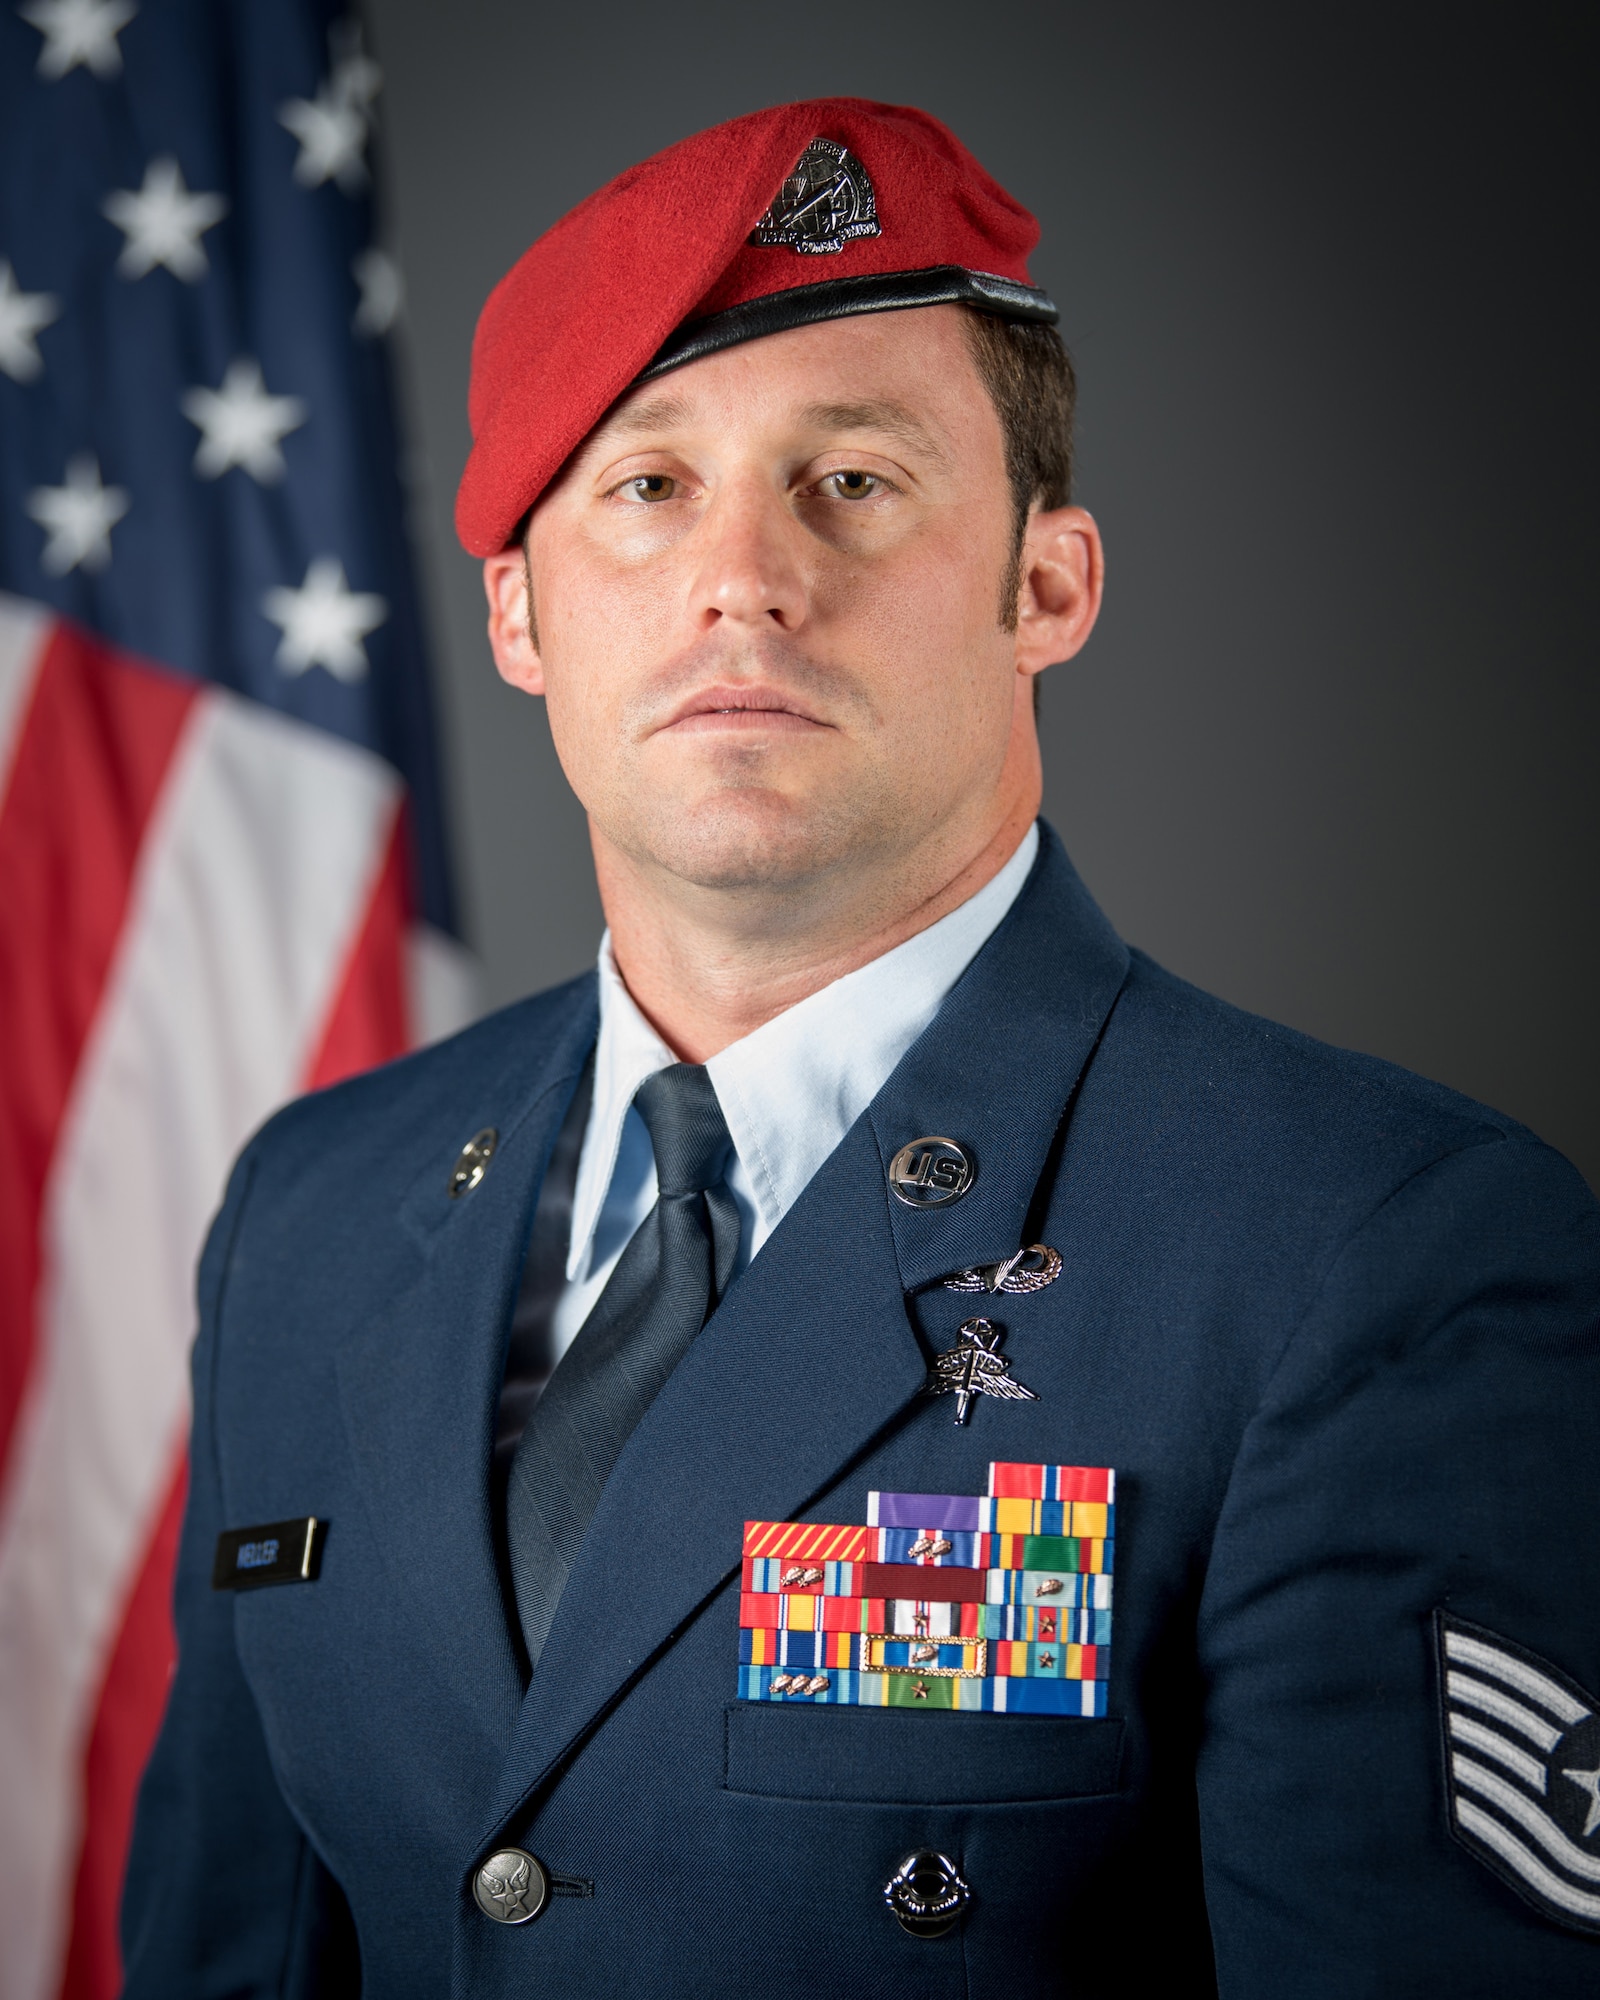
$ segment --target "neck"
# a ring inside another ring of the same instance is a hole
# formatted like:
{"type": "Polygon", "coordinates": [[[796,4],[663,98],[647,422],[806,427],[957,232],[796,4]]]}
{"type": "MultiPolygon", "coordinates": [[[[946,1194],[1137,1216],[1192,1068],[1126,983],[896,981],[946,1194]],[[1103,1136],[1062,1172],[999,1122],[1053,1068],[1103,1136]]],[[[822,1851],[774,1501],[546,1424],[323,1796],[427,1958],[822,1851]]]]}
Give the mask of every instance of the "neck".
{"type": "Polygon", "coordinates": [[[992,810],[982,826],[923,847],[887,866],[863,867],[856,879],[775,890],[727,892],[662,881],[651,868],[615,847],[591,827],[597,872],[617,967],[636,1003],[680,1060],[702,1063],[783,1011],[925,930],[978,892],[1011,859],[1038,810],[1036,786],[992,810]]]}

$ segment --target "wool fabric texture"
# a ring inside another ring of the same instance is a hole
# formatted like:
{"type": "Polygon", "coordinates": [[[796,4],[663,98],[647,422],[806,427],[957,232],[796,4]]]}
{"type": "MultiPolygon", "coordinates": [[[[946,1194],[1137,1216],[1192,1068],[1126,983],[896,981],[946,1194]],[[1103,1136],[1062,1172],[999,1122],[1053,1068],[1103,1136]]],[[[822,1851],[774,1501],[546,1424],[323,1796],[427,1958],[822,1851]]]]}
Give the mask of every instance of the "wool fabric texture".
{"type": "Polygon", "coordinates": [[[536,241],[494,289],[479,319],[473,350],[468,408],[475,440],[456,496],[457,533],[469,553],[485,557],[508,546],[517,524],[588,432],[681,326],[774,295],[823,282],[955,267],[1030,286],[1026,257],[1038,240],[1038,224],[942,123],[920,110],[851,98],[825,98],[774,107],[701,132],[632,167],[580,204],[536,241]],[[749,240],[808,145],[819,137],[844,146],[871,178],[879,233],[854,237],[824,256],[749,240]]]}

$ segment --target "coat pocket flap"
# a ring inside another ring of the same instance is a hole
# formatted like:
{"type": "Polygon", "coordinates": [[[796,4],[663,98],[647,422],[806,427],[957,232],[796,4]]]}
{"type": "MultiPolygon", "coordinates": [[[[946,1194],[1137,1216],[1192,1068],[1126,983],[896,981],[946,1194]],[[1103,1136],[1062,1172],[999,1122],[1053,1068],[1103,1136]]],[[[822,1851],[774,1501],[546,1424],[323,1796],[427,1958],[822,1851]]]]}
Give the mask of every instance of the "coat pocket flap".
{"type": "Polygon", "coordinates": [[[1116,1791],[1124,1725],[1119,1719],[1071,1719],[973,1714],[916,1715],[902,1711],[831,1707],[791,1708],[739,1702],[726,1710],[724,1789],[736,1792],[783,1798],[905,1804],[983,1804],[1088,1797],[1116,1791]]]}

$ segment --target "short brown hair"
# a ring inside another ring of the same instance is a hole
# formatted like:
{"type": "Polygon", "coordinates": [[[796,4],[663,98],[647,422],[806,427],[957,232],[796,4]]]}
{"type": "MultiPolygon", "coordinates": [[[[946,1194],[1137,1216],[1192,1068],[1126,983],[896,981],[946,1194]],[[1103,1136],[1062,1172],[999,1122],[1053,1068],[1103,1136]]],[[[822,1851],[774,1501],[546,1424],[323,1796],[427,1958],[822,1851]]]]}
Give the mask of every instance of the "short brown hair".
{"type": "Polygon", "coordinates": [[[1033,506],[1048,510],[1068,505],[1071,499],[1075,378],[1070,358],[1055,327],[1006,320],[965,307],[967,334],[975,363],[1000,419],[1015,510],[1012,559],[1002,586],[1002,624],[1015,630],[1023,537],[1033,506]]]}

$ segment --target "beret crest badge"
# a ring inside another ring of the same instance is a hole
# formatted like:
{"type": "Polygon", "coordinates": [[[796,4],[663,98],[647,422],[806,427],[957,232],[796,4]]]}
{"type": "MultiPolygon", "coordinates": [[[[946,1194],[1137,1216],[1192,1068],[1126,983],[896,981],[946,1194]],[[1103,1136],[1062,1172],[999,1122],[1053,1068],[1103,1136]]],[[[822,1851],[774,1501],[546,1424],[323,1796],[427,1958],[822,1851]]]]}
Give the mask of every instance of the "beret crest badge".
{"type": "Polygon", "coordinates": [[[787,247],[804,254],[828,254],[840,251],[849,239],[880,235],[874,187],[864,165],[840,144],[818,136],[806,148],[749,239],[754,246],[787,247]]]}

